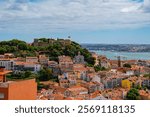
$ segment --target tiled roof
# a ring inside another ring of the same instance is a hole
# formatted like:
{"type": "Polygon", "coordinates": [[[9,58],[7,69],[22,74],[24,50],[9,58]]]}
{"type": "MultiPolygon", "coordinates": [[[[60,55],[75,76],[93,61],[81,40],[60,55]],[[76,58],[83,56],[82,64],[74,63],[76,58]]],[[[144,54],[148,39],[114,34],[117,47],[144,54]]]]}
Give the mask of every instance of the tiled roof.
{"type": "Polygon", "coordinates": [[[32,62],[15,62],[16,65],[36,65],[40,63],[32,62]]]}

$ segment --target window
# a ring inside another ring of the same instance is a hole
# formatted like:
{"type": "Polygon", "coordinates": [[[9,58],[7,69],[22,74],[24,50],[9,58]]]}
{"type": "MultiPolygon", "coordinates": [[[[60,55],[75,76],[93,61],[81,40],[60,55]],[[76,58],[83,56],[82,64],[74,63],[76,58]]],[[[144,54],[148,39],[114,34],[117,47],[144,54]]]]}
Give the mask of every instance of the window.
{"type": "Polygon", "coordinates": [[[4,93],[0,93],[0,99],[3,99],[4,97],[4,93]]]}

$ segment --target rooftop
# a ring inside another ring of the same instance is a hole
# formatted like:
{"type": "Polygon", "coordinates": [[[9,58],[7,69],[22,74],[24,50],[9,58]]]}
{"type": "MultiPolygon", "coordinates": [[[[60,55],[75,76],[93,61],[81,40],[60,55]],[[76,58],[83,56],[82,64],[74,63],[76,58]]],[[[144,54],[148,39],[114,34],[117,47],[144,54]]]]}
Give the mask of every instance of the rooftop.
{"type": "Polygon", "coordinates": [[[79,86],[73,86],[67,89],[70,91],[73,91],[74,92],[82,90],[88,90],[86,88],[79,86]]]}
{"type": "Polygon", "coordinates": [[[36,65],[40,63],[37,62],[16,62],[15,65],[36,65]]]}

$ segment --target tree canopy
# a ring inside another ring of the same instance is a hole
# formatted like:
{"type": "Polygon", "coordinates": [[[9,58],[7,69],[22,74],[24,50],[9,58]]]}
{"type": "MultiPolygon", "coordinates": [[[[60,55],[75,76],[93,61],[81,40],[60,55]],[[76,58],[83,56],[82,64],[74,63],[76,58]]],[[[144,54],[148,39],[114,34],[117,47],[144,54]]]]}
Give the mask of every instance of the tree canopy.
{"type": "Polygon", "coordinates": [[[123,67],[130,68],[131,68],[131,65],[127,63],[126,62],[123,66],[123,67]]]}
{"type": "Polygon", "coordinates": [[[139,89],[133,88],[132,89],[131,88],[127,94],[126,98],[129,100],[139,100],[140,98],[140,96],[138,90],[139,89]]]}

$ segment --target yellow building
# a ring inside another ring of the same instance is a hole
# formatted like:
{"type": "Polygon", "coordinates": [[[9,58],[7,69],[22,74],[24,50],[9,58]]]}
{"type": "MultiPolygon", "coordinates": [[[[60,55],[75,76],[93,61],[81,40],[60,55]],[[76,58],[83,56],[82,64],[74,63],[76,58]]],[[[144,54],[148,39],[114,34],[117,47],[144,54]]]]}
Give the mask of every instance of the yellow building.
{"type": "Polygon", "coordinates": [[[131,88],[131,84],[133,84],[127,79],[123,80],[122,81],[122,88],[126,88],[130,89],[131,88]]]}

